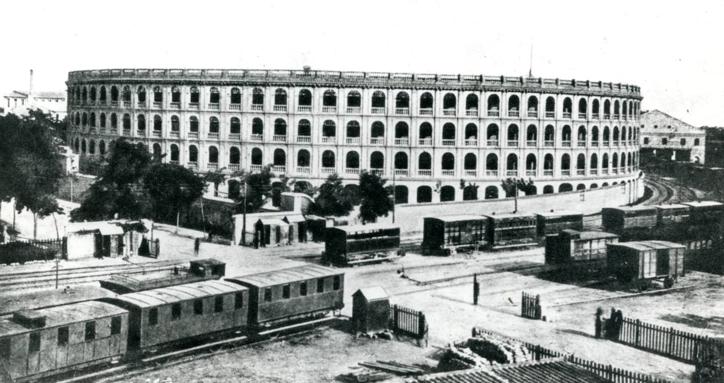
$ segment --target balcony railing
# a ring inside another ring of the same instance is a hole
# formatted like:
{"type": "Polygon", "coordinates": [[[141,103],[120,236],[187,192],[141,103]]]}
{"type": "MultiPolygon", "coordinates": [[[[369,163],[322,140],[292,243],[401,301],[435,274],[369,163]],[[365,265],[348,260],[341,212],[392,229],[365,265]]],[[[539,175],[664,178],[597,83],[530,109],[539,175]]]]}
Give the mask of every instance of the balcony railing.
{"type": "Polygon", "coordinates": [[[614,174],[618,174],[618,170],[617,168],[613,168],[612,170],[611,168],[611,173],[614,174]]]}
{"type": "Polygon", "coordinates": [[[198,169],[198,162],[194,161],[190,161],[187,163],[187,167],[195,170],[198,169]]]}
{"type": "Polygon", "coordinates": [[[546,176],[552,176],[554,175],[554,171],[550,169],[547,169],[543,171],[543,175],[546,176]]]}
{"type": "Polygon", "coordinates": [[[585,169],[577,169],[576,172],[577,175],[585,175],[585,169]]]}
{"type": "Polygon", "coordinates": [[[155,137],[161,137],[162,135],[162,131],[160,130],[153,130],[152,132],[152,136],[155,137]]]}
{"type": "Polygon", "coordinates": [[[262,141],[263,139],[263,134],[258,134],[258,133],[256,134],[251,134],[250,136],[250,140],[253,141],[262,141]]]}
{"type": "Polygon", "coordinates": [[[571,140],[563,140],[561,144],[564,147],[570,147],[571,145],[571,140]]]}
{"type": "Polygon", "coordinates": [[[430,169],[418,169],[418,172],[417,172],[419,176],[432,176],[432,170],[430,169]]]}
{"type": "Polygon", "coordinates": [[[345,173],[351,175],[356,175],[360,173],[360,169],[358,168],[345,168],[345,173]]]}
{"type": "Polygon", "coordinates": [[[527,113],[528,117],[531,118],[537,118],[538,116],[538,111],[536,110],[529,110],[527,113]]]}
{"type": "Polygon", "coordinates": [[[219,167],[218,163],[216,162],[212,163],[208,163],[207,165],[207,169],[210,170],[217,170],[219,167]]]}
{"type": "Polygon", "coordinates": [[[441,175],[444,176],[455,176],[455,170],[453,169],[442,169],[441,171],[441,175]]]}
{"type": "Polygon", "coordinates": [[[610,145],[609,141],[603,141],[603,146],[606,147],[610,146],[610,145]]]}
{"type": "Polygon", "coordinates": [[[600,114],[598,113],[592,113],[592,119],[596,119],[594,120],[600,119],[600,114]]]}
{"type": "Polygon", "coordinates": [[[487,114],[488,114],[489,117],[498,117],[499,115],[499,110],[488,110],[487,114]]]}
{"type": "Polygon", "coordinates": [[[251,164],[250,167],[250,171],[253,172],[261,172],[263,165],[259,164],[251,164]]]}
{"type": "Polygon", "coordinates": [[[592,169],[590,170],[589,171],[590,175],[596,175],[598,174],[598,170],[596,169],[592,169]]]}
{"type": "Polygon", "coordinates": [[[395,114],[398,115],[409,115],[409,108],[404,108],[396,107],[395,110],[395,114]]]}
{"type": "Polygon", "coordinates": [[[307,166],[297,166],[296,169],[296,173],[299,174],[311,174],[311,167],[307,166]]]}
{"type": "Polygon", "coordinates": [[[117,107],[118,105],[118,101],[111,101],[111,106],[113,107],[117,107]]]}
{"type": "Polygon", "coordinates": [[[486,170],[486,172],[485,173],[487,177],[497,177],[498,175],[498,170],[486,170]]]}
{"type": "Polygon", "coordinates": [[[240,140],[240,133],[230,133],[228,137],[229,140],[240,140]]]}
{"type": "Polygon", "coordinates": [[[371,107],[371,114],[385,114],[385,107],[371,107]]]}
{"type": "Polygon", "coordinates": [[[111,128],[110,130],[110,134],[117,134],[118,132],[117,128],[111,128]]]}
{"type": "Polygon", "coordinates": [[[170,160],[169,162],[170,164],[179,165],[179,161],[177,160],[170,160]]]}
{"type": "Polygon", "coordinates": [[[219,137],[219,133],[217,132],[209,132],[207,137],[211,139],[218,139],[219,137]]]}
{"type": "Polygon", "coordinates": [[[370,171],[373,174],[380,176],[384,176],[385,174],[384,169],[382,168],[371,168],[370,171]]]}
{"type": "Polygon", "coordinates": [[[327,175],[336,173],[335,172],[335,167],[322,167],[321,169],[321,173],[327,175]]]}
{"type": "Polygon", "coordinates": [[[162,108],[163,104],[162,102],[158,102],[154,101],[153,104],[153,108],[162,108]]]}
{"type": "Polygon", "coordinates": [[[545,117],[548,118],[555,118],[555,112],[553,111],[546,111],[545,113],[545,117]]]}
{"type": "Polygon", "coordinates": [[[610,120],[610,114],[608,113],[604,113],[604,119],[608,120],[609,118],[610,120]]]}
{"type": "Polygon", "coordinates": [[[188,107],[192,109],[198,109],[199,107],[199,103],[197,102],[189,102],[188,107]]]}
{"type": "Polygon", "coordinates": [[[508,146],[511,147],[517,147],[518,145],[518,140],[508,140],[507,143],[508,146]]]}
{"type": "Polygon", "coordinates": [[[474,169],[465,169],[464,172],[465,176],[473,177],[477,176],[477,171],[474,169]]]}
{"type": "Polygon", "coordinates": [[[300,143],[311,143],[311,136],[297,136],[297,142],[300,143]]]}
{"type": "Polygon", "coordinates": [[[526,172],[526,176],[536,176],[536,170],[532,169],[527,169],[526,172]]]}
{"type": "Polygon", "coordinates": [[[426,138],[421,138],[418,140],[418,144],[421,145],[432,145],[432,138],[428,137],[426,138]]]}
{"type": "Polygon", "coordinates": [[[468,109],[467,111],[466,109],[465,115],[469,117],[477,117],[478,115],[478,109],[468,109]]]}
{"type": "Polygon", "coordinates": [[[238,104],[233,103],[229,104],[229,110],[241,110],[241,104],[238,104]]]}
{"type": "Polygon", "coordinates": [[[361,107],[358,106],[354,107],[348,106],[346,109],[346,113],[351,114],[360,114],[361,112],[361,107]]]}
{"type": "Polygon", "coordinates": [[[613,119],[619,119],[620,115],[618,114],[613,114],[613,119]]]}
{"type": "Polygon", "coordinates": [[[322,143],[335,143],[336,141],[336,136],[322,136],[322,143]]]}
{"type": "Polygon", "coordinates": [[[408,176],[409,174],[409,170],[407,169],[394,169],[394,174],[397,176],[408,176]]]}
{"type": "Polygon", "coordinates": [[[409,139],[406,137],[402,137],[404,138],[395,138],[395,142],[394,140],[395,145],[402,145],[404,146],[409,145],[409,139]]]}
{"type": "Polygon", "coordinates": [[[335,106],[323,106],[322,109],[322,113],[336,113],[337,111],[337,107],[335,106]]]}
{"type": "Polygon", "coordinates": [[[565,169],[561,170],[561,175],[566,176],[570,176],[571,174],[571,170],[569,169],[565,169]]]}
{"type": "Polygon", "coordinates": [[[587,118],[587,114],[585,113],[578,113],[578,118],[581,119],[585,119],[587,118]]]}
{"type": "Polygon", "coordinates": [[[527,140],[526,143],[527,146],[536,146],[537,144],[537,140],[527,140]]]}
{"type": "Polygon", "coordinates": [[[276,134],[272,136],[272,141],[277,142],[286,142],[287,136],[285,135],[280,135],[276,134]]]}
{"type": "Polygon", "coordinates": [[[442,139],[442,145],[445,146],[455,146],[455,139],[442,139]]]}
{"type": "Polygon", "coordinates": [[[433,115],[433,108],[420,108],[419,110],[419,114],[421,115],[425,115],[429,116],[433,115]]]}
{"type": "Polygon", "coordinates": [[[251,108],[249,108],[253,111],[263,111],[263,104],[251,104],[251,108]]]}
{"type": "Polygon", "coordinates": [[[603,168],[602,170],[602,174],[605,175],[609,174],[609,169],[607,168],[603,168]]]}
{"type": "Polygon", "coordinates": [[[146,106],[146,102],[144,101],[138,101],[136,105],[137,108],[145,108],[146,106]]]}
{"type": "Polygon", "coordinates": [[[580,140],[577,141],[577,146],[580,147],[585,147],[586,145],[586,141],[584,140],[582,141],[580,140]]]}
{"type": "Polygon", "coordinates": [[[126,108],[130,108],[131,106],[131,102],[130,100],[126,101],[124,99],[123,103],[123,107],[126,108]]]}
{"type": "Polygon", "coordinates": [[[457,114],[455,108],[446,108],[444,109],[443,110],[443,115],[448,116],[454,116],[457,114]]]}
{"type": "Polygon", "coordinates": [[[554,147],[555,145],[555,141],[553,140],[545,140],[544,142],[544,146],[547,147],[554,147]]]}
{"type": "Polygon", "coordinates": [[[125,136],[130,136],[131,134],[131,129],[123,129],[122,131],[122,135],[125,136]]]}
{"type": "Polygon", "coordinates": [[[276,112],[287,112],[287,105],[273,105],[273,111],[276,112]]]}
{"type": "Polygon", "coordinates": [[[506,170],[506,176],[509,177],[517,177],[518,175],[518,171],[516,170],[506,170]]]}
{"type": "Polygon", "coordinates": [[[240,169],[240,164],[236,163],[230,163],[228,166],[229,170],[232,171],[239,171],[240,169]]]}
{"type": "Polygon", "coordinates": [[[597,141],[592,141],[591,144],[592,147],[597,147],[599,146],[599,142],[597,141]]]}
{"type": "Polygon", "coordinates": [[[286,173],[286,166],[284,165],[272,165],[272,171],[275,173],[279,173],[283,174],[286,173]]]}
{"type": "Polygon", "coordinates": [[[567,119],[573,118],[572,117],[572,112],[568,111],[564,111],[562,114],[562,118],[567,119]]]}
{"type": "Polygon", "coordinates": [[[519,117],[519,111],[517,110],[509,110],[508,112],[508,116],[511,117],[519,117]]]}
{"type": "Polygon", "coordinates": [[[466,139],[465,142],[465,146],[477,146],[478,144],[478,140],[476,139],[466,139]]]}
{"type": "Polygon", "coordinates": [[[371,137],[370,140],[370,144],[373,145],[380,145],[384,144],[385,137],[371,137]]]}
{"type": "Polygon", "coordinates": [[[346,140],[346,144],[360,144],[361,140],[361,138],[359,137],[347,137],[346,140]]]}
{"type": "Polygon", "coordinates": [[[298,105],[297,110],[299,112],[303,112],[308,113],[312,112],[312,106],[310,105],[298,105]]]}
{"type": "Polygon", "coordinates": [[[139,136],[145,136],[145,129],[137,129],[136,131],[136,135],[139,136]]]}

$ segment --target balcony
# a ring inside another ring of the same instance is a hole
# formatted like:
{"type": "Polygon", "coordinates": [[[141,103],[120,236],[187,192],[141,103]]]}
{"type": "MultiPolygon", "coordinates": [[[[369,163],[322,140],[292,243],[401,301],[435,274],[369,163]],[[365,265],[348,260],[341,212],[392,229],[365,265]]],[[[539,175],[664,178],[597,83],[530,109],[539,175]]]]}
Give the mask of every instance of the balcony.
{"type": "Polygon", "coordinates": [[[398,115],[409,115],[410,113],[410,112],[409,108],[404,108],[396,107],[395,110],[395,114],[398,115]]]}
{"type": "Polygon", "coordinates": [[[585,175],[585,169],[577,169],[576,172],[577,175],[585,175]]]}
{"type": "Polygon", "coordinates": [[[219,132],[209,132],[207,136],[207,138],[212,139],[218,139],[219,137],[219,132]]]}
{"type": "Polygon", "coordinates": [[[418,144],[421,145],[431,146],[432,144],[432,138],[428,137],[424,138],[421,138],[418,140],[418,144]]]}
{"type": "Polygon", "coordinates": [[[596,175],[598,174],[598,170],[596,169],[592,169],[590,170],[589,171],[590,175],[596,175]]]}
{"type": "Polygon", "coordinates": [[[518,171],[516,170],[506,170],[506,176],[509,177],[517,177],[518,175],[518,171]]]}
{"type": "Polygon", "coordinates": [[[465,169],[464,171],[464,175],[470,177],[476,177],[477,175],[477,171],[474,169],[465,169]]]}
{"type": "Polygon", "coordinates": [[[520,115],[518,110],[509,110],[508,112],[508,116],[511,117],[519,117],[519,115],[520,115]]]}
{"type": "Polygon", "coordinates": [[[241,133],[230,133],[228,137],[229,140],[233,140],[237,141],[241,139],[240,134],[241,133]]]}
{"type": "Polygon", "coordinates": [[[311,113],[312,111],[312,106],[310,105],[298,105],[297,110],[298,112],[303,113],[311,113]]]}
{"type": "Polygon", "coordinates": [[[571,170],[569,169],[565,169],[561,170],[561,175],[566,176],[570,176],[571,174],[571,170]]]}
{"type": "Polygon", "coordinates": [[[403,176],[407,177],[409,174],[409,170],[407,169],[394,169],[394,172],[395,176],[403,176]]]}
{"type": "Polygon", "coordinates": [[[118,132],[117,128],[111,128],[110,130],[110,134],[118,134],[118,132]]]}
{"type": "Polygon", "coordinates": [[[532,177],[536,176],[537,171],[533,169],[527,169],[525,175],[526,173],[526,176],[532,177]]]}
{"type": "Polygon", "coordinates": [[[336,141],[336,136],[322,136],[322,143],[335,143],[336,141]]]}
{"type": "Polygon", "coordinates": [[[370,170],[371,174],[374,174],[380,176],[380,177],[385,175],[384,169],[382,168],[371,168],[370,170]]]}
{"type": "Polygon", "coordinates": [[[446,108],[444,109],[443,110],[443,115],[446,116],[456,116],[457,113],[455,108],[446,108]]]}
{"type": "Polygon", "coordinates": [[[139,101],[136,103],[136,107],[139,108],[145,108],[146,106],[146,102],[144,101],[139,101]]]}
{"type": "Polygon", "coordinates": [[[311,136],[297,136],[297,143],[311,143],[311,136]]]}
{"type": "Polygon", "coordinates": [[[179,165],[179,161],[177,160],[170,160],[169,162],[170,164],[179,165]]]}
{"type": "Polygon", "coordinates": [[[488,139],[486,143],[488,145],[486,146],[493,147],[498,146],[498,141],[497,139],[495,140],[488,139]]]}
{"type": "Polygon", "coordinates": [[[609,120],[610,118],[610,114],[608,113],[604,113],[604,119],[609,120]]]}
{"type": "Polygon", "coordinates": [[[614,121],[615,120],[619,119],[620,115],[618,114],[614,114],[613,117],[614,121]]]}
{"type": "Polygon", "coordinates": [[[550,169],[547,169],[543,171],[543,175],[546,176],[550,176],[551,178],[554,174],[554,171],[550,169]]]}
{"type": "Polygon", "coordinates": [[[263,104],[251,104],[251,111],[263,111],[263,104]]]}
{"type": "Polygon", "coordinates": [[[577,141],[577,146],[580,147],[585,147],[586,145],[586,144],[585,140],[581,141],[579,141],[581,140],[577,141]]]}
{"type": "Polygon", "coordinates": [[[198,168],[198,162],[194,161],[190,161],[187,163],[187,167],[193,170],[197,170],[198,168]]]}
{"type": "Polygon", "coordinates": [[[346,144],[360,144],[361,142],[361,138],[359,137],[347,137],[346,140],[346,144]]]}
{"type": "Polygon", "coordinates": [[[604,175],[608,175],[609,173],[609,169],[607,168],[603,168],[602,170],[602,174],[604,175]]]}
{"type": "Polygon", "coordinates": [[[468,109],[467,111],[466,109],[465,115],[468,117],[477,117],[478,115],[478,109],[468,109]]]}
{"type": "Polygon", "coordinates": [[[357,175],[360,173],[360,169],[358,168],[345,168],[345,173],[349,175],[357,175]]]}
{"type": "Polygon", "coordinates": [[[122,135],[125,136],[131,136],[131,130],[129,129],[123,129],[122,131],[122,135]]]}
{"type": "Polygon", "coordinates": [[[136,132],[136,136],[143,137],[145,136],[145,129],[137,129],[136,132]]]}
{"type": "Polygon", "coordinates": [[[444,176],[455,176],[455,170],[453,169],[442,169],[441,171],[441,175],[444,176]]]}
{"type": "Polygon", "coordinates": [[[361,107],[357,106],[351,107],[353,106],[348,106],[346,109],[346,113],[351,114],[360,114],[361,112],[361,107]]]}
{"type": "Polygon", "coordinates": [[[537,118],[538,116],[538,111],[536,110],[529,110],[527,113],[528,117],[531,118],[537,118]]]}
{"type": "Polygon", "coordinates": [[[240,164],[236,163],[230,163],[228,166],[229,170],[235,172],[240,170],[240,164]]]}
{"type": "Polygon", "coordinates": [[[123,107],[126,108],[131,108],[131,101],[129,100],[124,100],[123,103],[123,107]]]}
{"type": "Polygon", "coordinates": [[[499,110],[495,109],[491,109],[493,110],[488,110],[487,114],[488,114],[489,117],[499,117],[499,110]]]}
{"type": "Polygon", "coordinates": [[[555,145],[555,141],[553,140],[545,140],[544,142],[544,146],[547,147],[554,147],[555,145]]]}
{"type": "Polygon", "coordinates": [[[532,147],[530,146],[535,147],[537,145],[537,141],[535,140],[527,140],[526,143],[527,146],[532,147]]]}
{"type": "Polygon", "coordinates": [[[385,107],[372,107],[371,110],[371,114],[385,114],[385,107]]]}
{"type": "Polygon", "coordinates": [[[478,140],[476,139],[466,139],[465,142],[465,146],[473,146],[473,147],[478,145],[478,140]]]}
{"type": "Polygon", "coordinates": [[[251,134],[250,137],[250,141],[262,141],[263,139],[263,134],[255,133],[257,134],[251,134]]]}
{"type": "Polygon", "coordinates": [[[603,141],[603,146],[606,147],[610,146],[610,145],[609,141],[603,141]]]}
{"type": "Polygon", "coordinates": [[[592,119],[596,120],[600,119],[600,114],[598,113],[593,113],[592,115],[592,119]]]}
{"type": "Polygon", "coordinates": [[[418,173],[417,171],[418,176],[425,176],[429,177],[432,176],[432,170],[430,169],[418,169],[418,173]]]}
{"type": "Polygon", "coordinates": [[[384,137],[371,137],[370,140],[370,144],[373,145],[383,145],[384,143],[384,137]]]}
{"type": "Polygon", "coordinates": [[[485,175],[488,177],[498,177],[498,170],[486,170],[485,175]]]}
{"type": "Polygon", "coordinates": [[[250,167],[250,172],[261,172],[263,167],[261,164],[251,164],[250,167]]]}
{"type": "Polygon", "coordinates": [[[569,111],[564,111],[562,114],[562,118],[567,119],[571,119],[572,117],[572,113],[569,111]]]}
{"type": "Polygon", "coordinates": [[[578,119],[585,119],[587,118],[587,114],[585,113],[578,113],[578,119]]]}
{"type": "Polygon", "coordinates": [[[329,175],[330,174],[334,174],[335,172],[335,167],[322,167],[321,170],[321,174],[329,175]]]}
{"type": "Polygon", "coordinates": [[[555,112],[553,111],[546,111],[545,113],[545,117],[548,118],[555,118],[555,112]]]}
{"type": "Polygon", "coordinates": [[[162,131],[160,130],[153,130],[152,132],[152,136],[155,137],[161,137],[162,135],[162,131]]]}
{"type": "Polygon", "coordinates": [[[113,107],[117,107],[118,105],[118,101],[111,101],[111,106],[113,107]]]}
{"type": "Polygon", "coordinates": [[[518,140],[508,140],[507,142],[507,146],[510,147],[518,147],[518,140]]]}
{"type": "Polygon", "coordinates": [[[419,110],[419,114],[421,115],[428,116],[432,116],[433,114],[433,108],[420,108],[419,110]]]}
{"type": "Polygon", "coordinates": [[[564,147],[571,147],[571,141],[570,139],[568,140],[563,140],[561,144],[564,147]]]}
{"type": "Polygon", "coordinates": [[[336,113],[337,111],[337,107],[335,106],[323,106],[322,109],[322,113],[336,113]]]}
{"type": "Polygon", "coordinates": [[[218,163],[214,162],[216,163],[208,163],[207,165],[207,169],[210,170],[217,170],[219,167],[218,163]]]}
{"type": "Polygon", "coordinates": [[[400,138],[395,138],[394,143],[396,145],[406,146],[409,145],[409,140],[407,137],[404,137],[400,138]]]}
{"type": "Polygon", "coordinates": [[[199,103],[197,102],[190,102],[188,105],[189,108],[194,109],[199,109],[199,103]]]}
{"type": "MultiPolygon", "coordinates": [[[[158,109],[162,108],[163,104],[162,102],[158,102],[154,101],[152,105],[153,105],[153,108],[157,108],[158,109]]],[[[218,107],[218,104],[217,105],[218,107]]]]}
{"type": "Polygon", "coordinates": [[[299,174],[304,174],[308,175],[311,174],[311,167],[307,166],[297,166],[296,169],[296,173],[299,174]]]}
{"type": "Polygon", "coordinates": [[[599,142],[597,141],[592,141],[591,144],[592,147],[597,147],[599,146],[599,142]]]}
{"type": "Polygon", "coordinates": [[[617,168],[613,168],[612,170],[611,168],[611,173],[614,174],[618,174],[618,170],[617,168]]]}
{"type": "Polygon", "coordinates": [[[170,104],[170,108],[176,109],[180,109],[181,107],[181,106],[180,102],[171,102],[170,104]]]}
{"type": "Polygon", "coordinates": [[[272,138],[272,141],[277,142],[286,142],[287,138],[287,136],[285,135],[280,135],[275,134],[272,138]]]}
{"type": "Polygon", "coordinates": [[[286,172],[286,166],[284,165],[273,165],[271,170],[275,173],[285,174],[286,172]]]}
{"type": "Polygon", "coordinates": [[[442,139],[442,145],[445,146],[455,146],[455,139],[442,139]]]}
{"type": "Polygon", "coordinates": [[[287,111],[287,105],[273,105],[273,111],[276,112],[281,112],[286,113],[287,111]]]}

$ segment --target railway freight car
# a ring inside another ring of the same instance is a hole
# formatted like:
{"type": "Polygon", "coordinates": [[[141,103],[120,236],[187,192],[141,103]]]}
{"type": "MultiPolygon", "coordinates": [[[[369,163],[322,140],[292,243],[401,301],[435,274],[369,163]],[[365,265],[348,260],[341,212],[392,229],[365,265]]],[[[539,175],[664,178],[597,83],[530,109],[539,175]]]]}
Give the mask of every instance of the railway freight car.
{"type": "Polygon", "coordinates": [[[641,287],[646,287],[651,280],[662,280],[666,288],[671,287],[677,278],[684,275],[684,259],[685,247],[679,244],[665,241],[638,241],[636,242],[622,242],[608,245],[607,254],[607,268],[609,273],[621,281],[637,283],[641,287]]]}
{"type": "Polygon", "coordinates": [[[174,267],[173,271],[163,271],[145,274],[120,274],[112,275],[107,279],[103,279],[99,281],[101,287],[118,294],[123,294],[197,282],[205,280],[221,279],[225,273],[225,263],[212,258],[206,259],[190,261],[190,266],[187,268],[174,267]]]}
{"type": "Polygon", "coordinates": [[[546,235],[559,233],[563,230],[569,229],[579,231],[583,230],[583,214],[569,211],[551,211],[536,214],[537,224],[537,233],[540,238],[544,239],[546,235]]]}
{"type": "Polygon", "coordinates": [[[653,228],[657,225],[657,209],[653,206],[623,206],[625,207],[607,208],[603,208],[601,212],[602,214],[602,223],[606,231],[621,234],[628,230],[645,230],[653,228]]]}
{"type": "Polygon", "coordinates": [[[343,308],[344,286],[344,273],[327,267],[309,264],[290,268],[230,278],[225,279],[230,283],[234,283],[249,289],[249,326],[255,328],[272,326],[281,322],[293,321],[323,314],[343,308]]]}
{"type": "Polygon", "coordinates": [[[399,226],[384,224],[363,225],[328,227],[325,233],[325,248],[322,258],[322,262],[340,265],[355,265],[382,261],[392,259],[401,254],[400,249],[400,230],[399,226]]]}
{"type": "Polygon", "coordinates": [[[714,201],[700,201],[698,202],[686,202],[682,204],[690,207],[690,218],[689,220],[692,225],[708,225],[718,223],[720,223],[724,215],[724,204],[714,201]]]}
{"type": "Polygon", "coordinates": [[[457,251],[474,248],[484,247],[488,244],[487,235],[488,218],[477,215],[457,215],[455,216],[429,217],[424,217],[424,227],[422,247],[422,251],[424,255],[431,254],[436,254],[449,255],[457,251]]]}
{"type": "Polygon", "coordinates": [[[485,215],[488,220],[488,227],[487,234],[489,247],[496,249],[508,247],[513,247],[533,245],[537,243],[537,224],[535,216],[524,214],[509,213],[511,214],[489,215],[485,215]]]}
{"type": "Polygon", "coordinates": [[[588,231],[562,230],[559,234],[549,235],[545,237],[545,263],[551,265],[568,265],[580,262],[597,262],[605,265],[607,250],[607,245],[611,244],[618,243],[618,235],[606,232],[588,231]]]}
{"type": "Polygon", "coordinates": [[[660,226],[681,224],[689,222],[690,212],[690,207],[682,204],[668,204],[666,205],[656,205],[655,207],[657,211],[657,225],[660,226]]]}
{"type": "Polygon", "coordinates": [[[88,301],[47,308],[17,312],[12,317],[0,319],[0,365],[6,366],[7,372],[15,382],[34,381],[40,378],[78,369],[107,363],[115,359],[119,359],[127,353],[128,311],[111,304],[95,301],[88,301]]]}

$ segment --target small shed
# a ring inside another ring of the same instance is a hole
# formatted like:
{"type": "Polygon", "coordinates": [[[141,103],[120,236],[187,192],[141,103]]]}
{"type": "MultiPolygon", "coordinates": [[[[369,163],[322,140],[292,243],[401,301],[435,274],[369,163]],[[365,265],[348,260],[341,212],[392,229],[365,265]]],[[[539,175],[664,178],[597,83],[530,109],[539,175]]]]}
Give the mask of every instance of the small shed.
{"type": "Polygon", "coordinates": [[[389,326],[390,309],[389,296],[385,290],[381,287],[375,287],[363,288],[356,291],[353,295],[353,321],[356,331],[368,333],[379,332],[387,330],[389,326]]]}
{"type": "Polygon", "coordinates": [[[315,215],[311,215],[309,214],[304,216],[308,227],[311,234],[311,240],[315,242],[323,242],[325,239],[325,233],[327,225],[326,218],[315,215]]]}
{"type": "Polygon", "coordinates": [[[289,224],[289,243],[302,242],[306,242],[308,237],[308,227],[306,219],[300,214],[292,214],[284,217],[282,220],[288,224],[289,224]]]}
{"type": "Polygon", "coordinates": [[[280,219],[266,219],[262,218],[257,221],[255,225],[255,229],[254,240],[256,245],[260,247],[272,246],[287,245],[289,241],[289,224],[280,219]]]}
{"type": "Polygon", "coordinates": [[[110,221],[98,221],[94,222],[79,222],[69,224],[67,228],[67,259],[74,259],[94,257],[114,257],[124,255],[124,239],[125,233],[123,227],[118,223],[110,221]]]}

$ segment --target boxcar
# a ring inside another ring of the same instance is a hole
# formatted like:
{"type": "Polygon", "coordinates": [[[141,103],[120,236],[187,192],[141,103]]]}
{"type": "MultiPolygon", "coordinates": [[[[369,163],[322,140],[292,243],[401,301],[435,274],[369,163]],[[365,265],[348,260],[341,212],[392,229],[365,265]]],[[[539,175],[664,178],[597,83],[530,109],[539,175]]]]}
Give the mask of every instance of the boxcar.
{"type": "Polygon", "coordinates": [[[609,272],[620,280],[625,282],[646,281],[657,279],[663,280],[666,287],[672,286],[675,279],[684,274],[683,266],[685,247],[679,244],[663,241],[639,241],[637,242],[624,242],[608,245],[607,256],[607,265],[609,272]]]}
{"type": "Polygon", "coordinates": [[[271,326],[287,321],[323,314],[343,308],[344,286],[344,273],[327,267],[309,264],[290,268],[230,278],[225,280],[249,288],[249,324],[253,327],[271,326]]]}
{"type": "Polygon", "coordinates": [[[690,207],[690,223],[694,225],[705,225],[720,222],[724,213],[724,204],[714,201],[701,201],[699,202],[686,202],[682,204],[690,207]]]}
{"type": "Polygon", "coordinates": [[[488,222],[487,234],[488,238],[488,245],[494,249],[499,248],[530,245],[537,243],[537,226],[536,219],[533,215],[517,214],[502,214],[498,215],[486,215],[488,222]]]}
{"type": "Polygon", "coordinates": [[[102,298],[104,300],[129,310],[129,333],[128,342],[129,352],[141,351],[169,343],[182,342],[229,330],[243,328],[247,325],[248,301],[248,289],[238,284],[216,280],[210,280],[202,282],[156,289],[120,295],[112,298],[102,298]]]}
{"type": "Polygon", "coordinates": [[[107,279],[99,280],[100,286],[117,294],[122,294],[191,283],[207,280],[218,279],[224,276],[225,272],[225,263],[213,259],[191,260],[189,268],[176,268],[172,271],[165,271],[140,275],[136,274],[120,274],[112,275],[107,279]]]}
{"type": "Polygon", "coordinates": [[[559,233],[563,230],[569,229],[579,231],[583,230],[583,214],[581,213],[566,211],[553,211],[536,214],[537,224],[537,233],[539,237],[544,238],[546,235],[559,233]]]}
{"type": "Polygon", "coordinates": [[[614,208],[602,208],[602,222],[606,231],[619,234],[624,231],[630,229],[647,229],[655,227],[657,223],[657,209],[653,206],[626,206],[614,208]]]}
{"type": "Polygon", "coordinates": [[[424,217],[424,227],[422,247],[423,254],[441,254],[448,255],[462,248],[473,248],[487,245],[487,218],[482,216],[470,215],[459,215],[455,216],[431,217],[424,217]]]}
{"type": "Polygon", "coordinates": [[[101,364],[123,356],[127,350],[127,336],[128,312],[122,308],[106,303],[94,301],[87,301],[48,308],[17,312],[11,317],[0,320],[0,362],[4,362],[10,376],[16,381],[35,380],[39,378],[90,366],[101,364]]]}
{"type": "Polygon", "coordinates": [[[566,265],[570,263],[592,261],[605,263],[607,248],[607,244],[617,243],[619,237],[615,234],[604,232],[589,231],[563,230],[559,234],[549,235],[545,237],[545,263],[555,265],[566,265]]]}
{"type": "Polygon", "coordinates": [[[655,207],[657,211],[657,225],[669,225],[673,224],[686,223],[689,221],[690,213],[690,207],[682,204],[670,204],[666,205],[656,205],[655,207]]]}
{"type": "Polygon", "coordinates": [[[325,234],[325,249],[322,261],[340,265],[350,265],[374,262],[392,258],[399,254],[400,240],[400,230],[399,226],[382,224],[363,225],[328,227],[325,234]]]}

